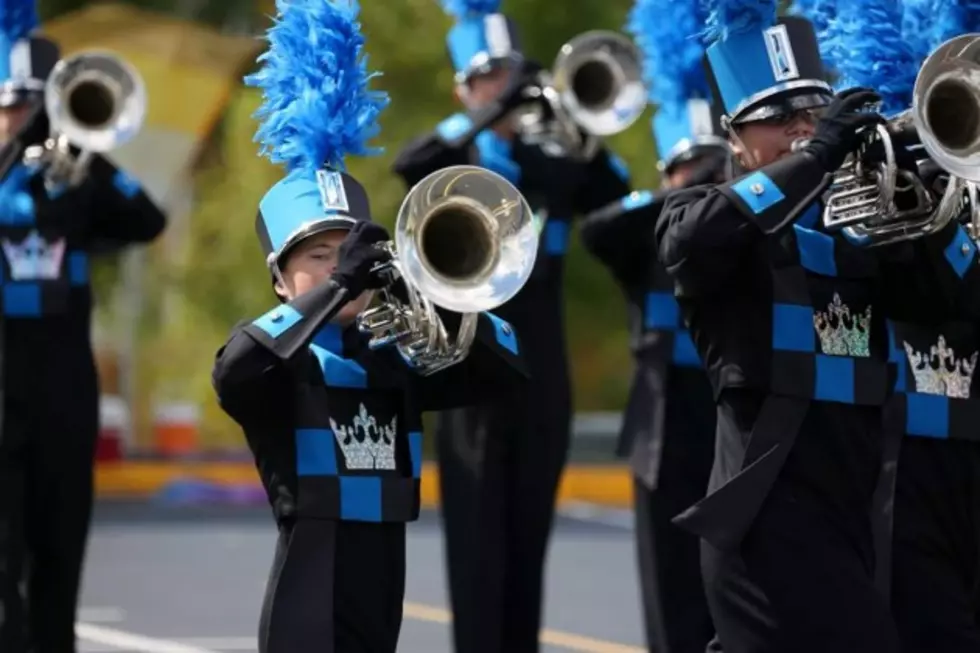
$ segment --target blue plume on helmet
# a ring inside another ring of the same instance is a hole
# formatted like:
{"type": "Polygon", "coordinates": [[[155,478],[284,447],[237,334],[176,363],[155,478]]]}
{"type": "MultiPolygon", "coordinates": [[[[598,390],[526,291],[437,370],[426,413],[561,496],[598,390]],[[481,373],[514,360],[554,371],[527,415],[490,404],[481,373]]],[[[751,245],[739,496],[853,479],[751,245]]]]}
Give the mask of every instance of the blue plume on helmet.
{"type": "Polygon", "coordinates": [[[35,0],[0,0],[0,28],[2,35],[12,43],[27,36],[39,26],[39,20],[35,0]]]}
{"type": "Polygon", "coordinates": [[[692,97],[709,98],[710,92],[703,66],[704,48],[695,36],[703,28],[705,16],[696,0],[637,0],[629,15],[626,29],[642,52],[644,77],[651,101],[664,109],[678,107],[692,97]]]}
{"type": "Polygon", "coordinates": [[[469,17],[480,16],[498,12],[501,2],[500,0],[442,0],[441,3],[444,11],[457,19],[463,19],[469,17]]]}
{"type": "Polygon", "coordinates": [[[902,34],[902,9],[896,0],[838,0],[837,18],[830,23],[827,33],[828,54],[839,77],[837,83],[839,89],[858,86],[874,89],[882,95],[882,112],[887,115],[909,108],[920,61],[902,34]]]}
{"type": "Polygon", "coordinates": [[[928,44],[927,53],[948,39],[961,35],[980,31],[980,0],[905,0],[907,4],[914,5],[906,13],[911,10],[913,15],[910,20],[915,20],[918,24],[909,28],[916,27],[922,30],[922,34],[931,36],[928,44]],[[927,5],[924,7],[916,7],[916,5],[927,5]]]}
{"type": "Polygon", "coordinates": [[[708,40],[727,39],[730,35],[768,27],[774,23],[777,15],[777,0],[707,0],[707,4],[710,10],[704,35],[708,40]]]}
{"type": "Polygon", "coordinates": [[[834,19],[836,12],[836,2],[833,0],[795,0],[789,10],[789,14],[807,18],[814,26],[814,31],[819,35],[827,29],[830,22],[834,19]]]}
{"type": "Polygon", "coordinates": [[[266,35],[270,48],[259,57],[260,71],[246,77],[246,84],[261,89],[264,101],[254,116],[261,121],[254,139],[261,144],[261,153],[276,164],[283,164],[288,172],[312,175],[323,166],[343,171],[345,155],[371,156],[380,153],[381,149],[367,146],[367,141],[379,133],[378,116],[390,101],[386,93],[369,89],[370,80],[379,74],[368,72],[363,50],[364,40],[358,20],[359,6],[357,0],[275,0],[278,14],[266,35]]]}

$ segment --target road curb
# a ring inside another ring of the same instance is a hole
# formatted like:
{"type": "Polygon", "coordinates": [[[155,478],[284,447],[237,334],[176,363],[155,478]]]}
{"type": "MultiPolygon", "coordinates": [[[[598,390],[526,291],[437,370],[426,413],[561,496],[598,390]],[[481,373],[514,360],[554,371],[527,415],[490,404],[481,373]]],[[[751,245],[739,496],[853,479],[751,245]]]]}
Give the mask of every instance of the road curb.
{"type": "MultiPolygon", "coordinates": [[[[257,488],[259,483],[254,465],[244,462],[187,462],[129,461],[123,462],[101,463],[96,466],[96,493],[100,499],[140,499],[154,497],[176,483],[189,482],[229,488],[257,488]]],[[[567,466],[561,484],[558,497],[560,505],[584,503],[615,507],[629,507],[632,500],[632,477],[626,465],[586,465],[576,464],[567,466]]],[[[422,476],[422,500],[424,507],[438,506],[439,498],[438,469],[434,462],[423,463],[422,476]]]]}

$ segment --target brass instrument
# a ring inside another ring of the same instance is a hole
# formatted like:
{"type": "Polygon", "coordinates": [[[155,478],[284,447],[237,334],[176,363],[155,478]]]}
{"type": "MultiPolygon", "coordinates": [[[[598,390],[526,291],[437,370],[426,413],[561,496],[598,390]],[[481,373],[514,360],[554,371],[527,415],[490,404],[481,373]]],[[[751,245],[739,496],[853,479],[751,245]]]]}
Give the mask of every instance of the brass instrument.
{"type": "Polygon", "coordinates": [[[550,72],[541,72],[537,84],[527,89],[525,96],[530,100],[540,100],[542,103],[529,103],[517,113],[518,128],[529,141],[538,142],[555,155],[577,155],[587,159],[595,154],[599,138],[619,133],[631,126],[642,114],[647,104],[647,95],[642,79],[642,64],[639,52],[628,38],[612,31],[589,31],[574,38],[562,46],[550,72]]]}
{"type": "Polygon", "coordinates": [[[371,336],[369,347],[378,348],[394,344],[404,359],[421,375],[428,375],[459,363],[467,356],[475,338],[479,312],[491,310],[511,299],[527,282],[536,261],[539,237],[528,203],[515,187],[497,174],[475,166],[453,166],[428,175],[408,192],[397,215],[393,242],[381,245],[392,254],[392,260],[375,270],[386,277],[386,286],[379,291],[380,303],[358,316],[359,330],[371,336]],[[435,307],[462,314],[455,338],[450,335],[435,307]]]}
{"type": "Polygon", "coordinates": [[[25,165],[44,169],[46,186],[50,189],[73,187],[83,182],[92,154],[110,151],[129,141],[140,131],[146,116],[147,100],[144,82],[135,68],[114,54],[96,51],[86,51],[59,61],[51,72],[44,89],[44,105],[50,124],[50,137],[42,144],[26,147],[24,158],[25,165]],[[72,151],[72,146],[80,151],[76,156],[72,151]]]}
{"type": "MultiPolygon", "coordinates": [[[[842,229],[851,237],[873,246],[921,237],[942,229],[976,199],[975,183],[980,182],[980,34],[967,34],[946,41],[927,57],[916,78],[912,108],[870,133],[865,145],[881,142],[886,156],[876,170],[862,170],[861,152],[855,153],[835,175],[832,191],[825,205],[824,222],[828,229],[842,229]],[[891,132],[914,125],[925,155],[949,175],[938,202],[915,173],[897,168],[891,132]],[[906,206],[900,209],[895,203],[896,193],[903,193],[906,206]]],[[[980,220],[974,216],[975,225],[980,227],[980,220]]],[[[971,216],[977,209],[971,207],[971,216]]]]}

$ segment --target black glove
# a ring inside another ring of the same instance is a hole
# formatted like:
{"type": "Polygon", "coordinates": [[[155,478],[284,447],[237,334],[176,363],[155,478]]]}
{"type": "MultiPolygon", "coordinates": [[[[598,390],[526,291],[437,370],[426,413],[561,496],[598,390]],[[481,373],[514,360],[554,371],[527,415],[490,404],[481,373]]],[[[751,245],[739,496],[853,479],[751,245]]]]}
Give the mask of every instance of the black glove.
{"type": "Polygon", "coordinates": [[[726,167],[731,155],[712,152],[704,156],[688,179],[684,186],[688,188],[701,185],[721,183],[725,180],[726,167]]]}
{"type": "Polygon", "coordinates": [[[351,300],[366,290],[380,288],[385,281],[378,275],[373,273],[375,267],[390,260],[390,255],[376,245],[391,239],[385,228],[373,222],[361,221],[354,226],[341,244],[338,254],[339,261],[331,277],[337,284],[347,289],[351,300]]]}
{"type": "Polygon", "coordinates": [[[878,113],[860,111],[863,107],[880,101],[880,96],[872,90],[861,88],[845,90],[837,95],[817,125],[815,134],[803,150],[813,155],[826,171],[833,172],[839,169],[847,156],[857,150],[862,141],[859,131],[864,128],[884,123],[885,119],[878,113]]]}

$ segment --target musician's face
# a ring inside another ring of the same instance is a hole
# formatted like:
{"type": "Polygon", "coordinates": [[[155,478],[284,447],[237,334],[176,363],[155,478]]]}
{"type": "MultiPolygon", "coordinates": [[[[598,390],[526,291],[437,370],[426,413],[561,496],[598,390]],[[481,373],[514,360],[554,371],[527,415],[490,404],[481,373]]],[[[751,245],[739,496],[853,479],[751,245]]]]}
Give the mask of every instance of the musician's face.
{"type": "Polygon", "coordinates": [[[469,111],[484,107],[503,93],[507,86],[510,78],[511,70],[504,66],[498,66],[483,74],[472,76],[464,86],[457,88],[457,95],[469,111]]]}
{"type": "MultiPolygon", "coordinates": [[[[330,230],[309,237],[294,247],[290,252],[281,271],[282,281],[277,281],[275,286],[276,292],[289,300],[308,292],[329,279],[337,266],[339,249],[347,234],[346,230],[330,230]]],[[[363,311],[371,301],[372,293],[368,291],[363,293],[354,300],[345,305],[332,321],[345,326],[353,322],[357,315],[363,311]]]]}
{"type": "Polygon", "coordinates": [[[802,111],[782,119],[751,122],[736,127],[731,143],[741,164],[749,171],[765,166],[791,154],[793,141],[802,138],[812,138],[815,129],[816,117],[810,112],[802,111]]]}
{"type": "Polygon", "coordinates": [[[12,106],[0,108],[0,142],[6,143],[23,128],[30,114],[30,104],[23,102],[12,106]]]}

